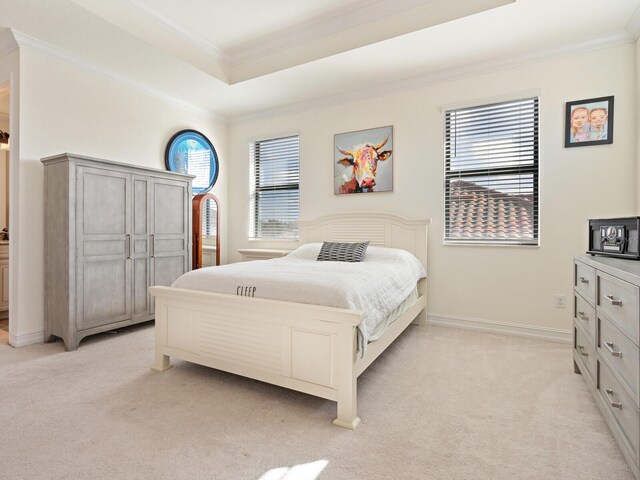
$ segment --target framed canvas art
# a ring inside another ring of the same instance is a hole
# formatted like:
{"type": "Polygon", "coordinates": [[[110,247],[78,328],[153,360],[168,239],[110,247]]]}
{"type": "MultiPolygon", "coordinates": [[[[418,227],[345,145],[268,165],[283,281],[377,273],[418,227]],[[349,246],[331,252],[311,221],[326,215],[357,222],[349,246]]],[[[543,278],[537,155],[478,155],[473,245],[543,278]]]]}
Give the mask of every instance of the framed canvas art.
{"type": "Polygon", "coordinates": [[[565,147],[572,147],[596,145],[609,144],[613,143],[614,96],[609,96],[569,102],[566,103],[565,124],[565,147]]]}
{"type": "Polygon", "coordinates": [[[334,193],[338,195],[343,194],[380,192],[393,191],[393,126],[386,126],[371,129],[342,133],[334,135],[334,193]]]}

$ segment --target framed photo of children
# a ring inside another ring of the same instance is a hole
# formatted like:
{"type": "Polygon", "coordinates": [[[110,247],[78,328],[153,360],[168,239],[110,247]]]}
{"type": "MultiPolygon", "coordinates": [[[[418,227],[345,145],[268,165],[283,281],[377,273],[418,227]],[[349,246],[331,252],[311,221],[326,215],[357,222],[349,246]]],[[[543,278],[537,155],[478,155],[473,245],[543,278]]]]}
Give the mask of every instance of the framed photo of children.
{"type": "Polygon", "coordinates": [[[613,143],[614,96],[609,96],[569,102],[566,103],[565,124],[565,147],[572,147],[598,145],[613,143]]]}

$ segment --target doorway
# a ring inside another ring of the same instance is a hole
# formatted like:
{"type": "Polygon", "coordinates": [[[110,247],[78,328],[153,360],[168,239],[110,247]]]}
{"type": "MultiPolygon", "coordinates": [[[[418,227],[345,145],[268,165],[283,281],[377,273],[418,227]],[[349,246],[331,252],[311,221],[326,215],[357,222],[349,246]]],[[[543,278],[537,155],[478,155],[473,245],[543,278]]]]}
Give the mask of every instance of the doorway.
{"type": "Polygon", "coordinates": [[[0,83],[0,343],[9,344],[9,217],[9,168],[11,141],[10,136],[10,83],[8,80],[0,83]]]}

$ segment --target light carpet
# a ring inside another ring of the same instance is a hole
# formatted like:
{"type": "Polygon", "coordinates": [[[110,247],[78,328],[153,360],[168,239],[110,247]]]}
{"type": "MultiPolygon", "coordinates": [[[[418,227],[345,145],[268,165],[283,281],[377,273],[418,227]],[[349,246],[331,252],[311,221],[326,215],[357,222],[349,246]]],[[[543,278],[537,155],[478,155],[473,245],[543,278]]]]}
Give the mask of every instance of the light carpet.
{"type": "Polygon", "coordinates": [[[0,430],[1,434],[0,479],[176,479],[285,480],[370,479],[634,479],[581,376],[573,373],[570,345],[438,327],[410,327],[359,379],[358,412],[363,421],[356,432],[333,426],[336,403],[176,360],[172,369],[164,372],[152,372],[153,324],[147,324],[85,339],[77,351],[65,353],[61,343],[37,345],[16,349],[0,344],[0,430]]]}

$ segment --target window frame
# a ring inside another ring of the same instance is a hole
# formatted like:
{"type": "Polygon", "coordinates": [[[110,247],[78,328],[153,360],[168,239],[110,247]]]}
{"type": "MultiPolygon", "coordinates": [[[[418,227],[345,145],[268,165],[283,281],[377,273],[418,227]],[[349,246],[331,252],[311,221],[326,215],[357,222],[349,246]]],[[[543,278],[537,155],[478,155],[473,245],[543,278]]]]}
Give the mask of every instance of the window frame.
{"type": "Polygon", "coordinates": [[[443,243],[446,246],[473,246],[537,248],[540,246],[540,120],[540,104],[541,96],[539,92],[528,92],[519,94],[482,101],[477,101],[442,107],[443,118],[442,122],[443,128],[443,243]],[[534,100],[534,132],[530,135],[534,141],[532,150],[533,154],[533,161],[531,165],[490,166],[482,168],[467,168],[453,172],[451,170],[451,157],[450,146],[453,140],[449,136],[448,115],[453,112],[462,110],[487,108],[496,105],[527,101],[534,100]],[[457,179],[485,177],[487,179],[501,175],[532,175],[532,215],[533,219],[532,232],[532,239],[528,241],[518,238],[491,239],[487,238],[459,238],[451,237],[450,209],[451,203],[451,180],[457,179]]]}
{"type": "Polygon", "coordinates": [[[262,137],[249,140],[249,215],[248,240],[252,242],[297,242],[299,239],[299,233],[298,224],[300,212],[300,136],[299,132],[282,134],[262,137]],[[297,183],[281,183],[276,185],[264,186],[259,186],[259,163],[256,157],[256,147],[265,142],[291,139],[295,137],[297,141],[297,183]],[[286,191],[297,191],[297,210],[295,213],[295,226],[293,236],[260,236],[260,210],[259,193],[263,192],[286,191]]]}

